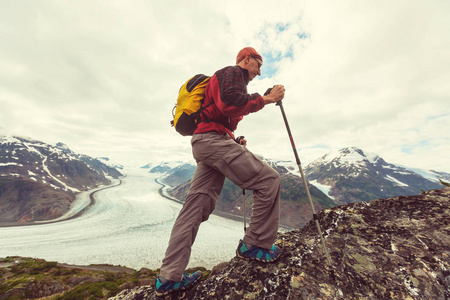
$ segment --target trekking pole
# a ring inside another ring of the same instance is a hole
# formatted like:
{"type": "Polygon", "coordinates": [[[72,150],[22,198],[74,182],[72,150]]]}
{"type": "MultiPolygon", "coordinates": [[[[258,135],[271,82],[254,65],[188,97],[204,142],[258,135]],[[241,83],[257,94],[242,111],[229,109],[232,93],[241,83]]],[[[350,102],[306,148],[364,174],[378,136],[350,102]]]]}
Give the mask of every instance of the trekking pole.
{"type": "Polygon", "coordinates": [[[343,297],[342,291],[338,287],[338,283],[334,271],[329,253],[325,243],[320,225],[318,221],[318,217],[316,213],[305,177],[302,169],[301,164],[296,148],[291,132],[287,119],[281,100],[275,104],[280,107],[284,121],[296,160],[300,173],[307,196],[312,209],[314,219],[320,238],[326,257],[330,273],[335,283],[335,291],[341,300],[343,297]]]}
{"type": "MultiPolygon", "coordinates": [[[[246,212],[245,193],[245,189],[242,189],[243,206],[243,210],[244,226],[244,234],[246,231],[246,212]]],[[[238,136],[235,141],[239,144],[246,148],[245,139],[245,137],[243,136],[238,136]],[[241,142],[244,141],[244,143],[241,142]]]]}
{"type": "Polygon", "coordinates": [[[246,205],[245,200],[246,202],[245,195],[245,189],[242,190],[243,194],[243,209],[244,225],[244,234],[246,231],[246,205]]]}
{"type": "Polygon", "coordinates": [[[297,164],[300,172],[304,187],[306,191],[309,202],[311,206],[315,223],[321,240],[326,257],[329,266],[332,271],[332,263],[325,243],[320,225],[318,221],[318,217],[316,213],[306,180],[302,169],[301,164],[296,148],[291,132],[281,100],[275,104],[280,107],[284,121],[290,140],[297,164]]]}

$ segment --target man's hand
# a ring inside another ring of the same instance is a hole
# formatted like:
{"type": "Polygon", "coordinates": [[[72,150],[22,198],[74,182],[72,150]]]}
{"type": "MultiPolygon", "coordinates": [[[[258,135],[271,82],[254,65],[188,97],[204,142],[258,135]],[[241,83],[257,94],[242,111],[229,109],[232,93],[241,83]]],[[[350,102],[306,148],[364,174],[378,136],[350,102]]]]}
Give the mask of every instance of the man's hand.
{"type": "Polygon", "coordinates": [[[240,136],[236,138],[235,141],[237,143],[244,146],[245,147],[247,143],[247,141],[244,136],[240,136]]]}
{"type": "Polygon", "coordinates": [[[284,97],[285,89],[283,85],[275,85],[267,96],[263,96],[264,103],[266,104],[275,103],[282,100],[284,97]]]}

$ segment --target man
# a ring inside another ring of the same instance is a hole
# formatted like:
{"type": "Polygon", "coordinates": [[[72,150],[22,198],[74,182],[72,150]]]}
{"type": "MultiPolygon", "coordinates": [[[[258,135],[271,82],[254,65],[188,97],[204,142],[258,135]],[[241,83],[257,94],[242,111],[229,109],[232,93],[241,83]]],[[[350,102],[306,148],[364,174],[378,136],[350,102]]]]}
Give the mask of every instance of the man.
{"type": "Polygon", "coordinates": [[[192,179],[190,189],[184,205],[173,227],[169,243],[158,278],[156,280],[156,295],[163,295],[192,286],[203,275],[199,271],[192,274],[182,274],[188,264],[192,246],[201,223],[207,220],[214,209],[226,177],[243,189],[252,190],[254,199],[251,220],[244,237],[240,242],[236,251],[238,258],[271,262],[277,259],[281,253],[281,249],[274,244],[278,230],[279,218],[280,175],[268,165],[244,147],[246,140],[235,141],[233,133],[244,115],[261,110],[265,105],[281,101],[284,96],[284,87],[280,85],[275,86],[268,96],[247,93],[247,86],[260,72],[263,61],[261,56],[254,48],[246,47],[238,53],[235,66],[226,67],[216,72],[211,78],[206,88],[201,118],[191,140],[193,155],[197,162],[197,167],[192,179]]]}

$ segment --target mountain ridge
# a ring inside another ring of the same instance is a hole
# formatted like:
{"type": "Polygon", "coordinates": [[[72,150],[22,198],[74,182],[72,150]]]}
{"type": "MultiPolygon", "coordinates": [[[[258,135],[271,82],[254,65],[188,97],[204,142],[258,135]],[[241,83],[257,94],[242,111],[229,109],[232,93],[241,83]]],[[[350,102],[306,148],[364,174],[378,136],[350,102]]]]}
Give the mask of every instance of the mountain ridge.
{"type": "MultiPolygon", "coordinates": [[[[275,169],[281,175],[281,201],[280,224],[285,227],[291,228],[295,228],[303,226],[312,218],[312,210],[307,198],[306,192],[301,184],[301,178],[293,174],[283,166],[278,165],[270,160],[260,157],[275,169]]],[[[176,163],[163,162],[160,167],[159,165],[149,168],[150,172],[157,173],[161,170],[163,171],[163,182],[174,187],[168,192],[171,196],[180,200],[184,201],[190,186],[190,181],[195,170],[195,165],[187,163],[176,162],[176,163]],[[166,167],[170,165],[176,166],[173,169],[166,167]]],[[[246,215],[250,217],[253,198],[252,197],[252,191],[246,191],[246,195],[243,195],[243,191],[232,182],[226,179],[215,208],[216,211],[238,216],[242,216],[244,207],[243,203],[245,200],[246,215]]],[[[334,205],[331,199],[314,186],[310,185],[309,188],[316,210],[333,207],[334,205]]]]}
{"type": "Polygon", "coordinates": [[[336,203],[350,203],[356,201],[365,201],[382,198],[393,197],[401,195],[413,195],[423,190],[437,189],[442,187],[438,179],[450,180],[450,174],[442,172],[430,171],[405,167],[386,162],[385,160],[376,154],[364,151],[356,147],[347,147],[334,152],[329,153],[308,164],[305,170],[305,176],[311,181],[315,181],[329,188],[329,196],[332,196],[336,203]]]}
{"type": "Polygon", "coordinates": [[[107,177],[117,178],[124,176],[118,170],[104,164],[98,160],[83,154],[77,154],[70,150],[65,144],[59,143],[55,146],[27,138],[0,136],[0,222],[24,222],[49,220],[58,218],[66,212],[75,198],[76,193],[92,189],[101,185],[107,185],[112,182],[107,177]]]}
{"type": "MultiPolygon", "coordinates": [[[[408,168],[388,163],[378,155],[360,149],[356,147],[347,147],[325,155],[307,165],[304,172],[312,194],[316,211],[323,209],[356,201],[366,201],[403,195],[413,195],[418,193],[422,190],[429,190],[443,187],[438,178],[450,181],[450,174],[439,172],[408,168]],[[404,180],[407,184],[400,180],[404,180]]],[[[293,228],[304,226],[312,217],[312,213],[296,163],[289,161],[272,160],[261,157],[279,173],[282,179],[281,190],[281,224],[293,228]]],[[[195,164],[178,161],[176,162],[165,162],[144,166],[154,173],[161,173],[164,182],[172,187],[170,194],[181,201],[185,200],[190,184],[190,180],[195,170],[195,164]]],[[[215,209],[236,215],[242,215],[243,201],[242,190],[228,180],[226,180],[215,209]]],[[[248,191],[246,197],[247,207],[247,216],[251,214],[252,192],[248,191]]]]}

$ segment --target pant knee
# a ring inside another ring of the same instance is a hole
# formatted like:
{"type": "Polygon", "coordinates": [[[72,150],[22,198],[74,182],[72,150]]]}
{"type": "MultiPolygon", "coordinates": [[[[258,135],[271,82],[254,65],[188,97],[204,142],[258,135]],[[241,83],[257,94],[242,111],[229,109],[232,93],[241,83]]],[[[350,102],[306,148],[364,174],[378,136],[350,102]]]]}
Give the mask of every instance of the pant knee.
{"type": "Polygon", "coordinates": [[[275,186],[280,186],[281,181],[281,177],[279,173],[275,170],[273,168],[269,167],[266,171],[266,175],[261,179],[266,182],[267,182],[266,186],[269,188],[273,188],[275,186]]]}
{"type": "Polygon", "coordinates": [[[203,206],[202,204],[202,222],[203,222],[209,219],[210,214],[214,211],[215,205],[215,201],[212,199],[208,197],[206,197],[210,199],[204,200],[206,203],[205,202],[203,206]]]}
{"type": "Polygon", "coordinates": [[[197,193],[193,194],[190,194],[188,198],[186,200],[185,205],[192,205],[197,207],[200,219],[200,222],[203,222],[209,219],[209,215],[214,211],[215,207],[216,199],[215,199],[208,194],[206,193],[197,193]]]}
{"type": "Polygon", "coordinates": [[[260,200],[264,202],[274,202],[279,195],[281,180],[280,174],[277,171],[270,167],[268,167],[265,171],[264,175],[260,177],[260,180],[257,186],[254,190],[254,196],[260,200]]]}

